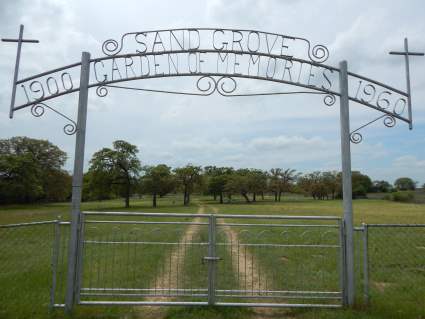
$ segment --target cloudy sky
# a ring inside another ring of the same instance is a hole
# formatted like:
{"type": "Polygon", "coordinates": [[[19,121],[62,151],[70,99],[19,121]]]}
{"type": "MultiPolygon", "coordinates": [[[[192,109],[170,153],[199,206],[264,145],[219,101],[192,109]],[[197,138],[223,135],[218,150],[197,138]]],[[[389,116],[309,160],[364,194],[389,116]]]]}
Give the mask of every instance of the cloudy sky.
{"type": "MultiPolygon", "coordinates": [[[[423,0],[389,1],[271,0],[147,1],[120,1],[2,0],[0,4],[0,37],[16,37],[20,23],[25,24],[25,37],[39,39],[41,44],[24,44],[20,77],[26,76],[79,61],[82,51],[89,51],[94,58],[102,56],[102,42],[110,38],[118,39],[126,32],[184,27],[241,28],[272,32],[306,38],[315,43],[324,43],[329,49],[331,58],[325,63],[336,66],[340,60],[347,59],[350,70],[405,90],[404,62],[402,58],[388,55],[389,50],[402,50],[404,37],[409,37],[410,49],[425,52],[425,4],[423,0]]],[[[138,146],[143,164],[165,163],[174,167],[191,163],[199,165],[213,165],[269,169],[273,167],[293,168],[302,172],[340,169],[339,105],[327,107],[318,96],[287,96],[227,98],[217,95],[206,97],[179,96],[120,90],[109,91],[108,97],[100,98],[90,91],[86,151],[86,163],[94,152],[102,147],[110,146],[113,140],[124,139],[138,146]]],[[[360,145],[352,145],[352,166],[376,179],[385,179],[392,182],[399,176],[410,176],[421,184],[425,181],[425,58],[412,57],[411,72],[413,99],[414,129],[410,131],[405,123],[398,121],[395,127],[387,128],[379,121],[362,130],[364,140],[360,145]]],[[[0,138],[22,135],[50,140],[69,153],[67,168],[71,170],[75,137],[63,134],[62,128],[67,122],[48,110],[43,117],[33,118],[28,108],[17,112],[13,121],[8,116],[16,46],[10,43],[0,43],[0,138]]],[[[380,113],[352,103],[351,128],[356,128],[377,117],[380,113]]],[[[50,105],[75,119],[77,106],[77,94],[51,101],[50,105]]],[[[171,81],[141,80],[133,86],[162,89],[164,84],[171,85],[171,81]]]]}

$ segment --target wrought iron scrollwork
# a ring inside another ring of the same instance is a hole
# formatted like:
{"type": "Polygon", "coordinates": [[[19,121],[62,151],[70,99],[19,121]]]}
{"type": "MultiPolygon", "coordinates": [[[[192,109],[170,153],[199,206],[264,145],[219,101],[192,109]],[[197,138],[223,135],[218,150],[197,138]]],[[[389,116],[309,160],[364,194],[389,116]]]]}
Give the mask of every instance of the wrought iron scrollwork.
{"type": "Polygon", "coordinates": [[[208,96],[215,92],[217,83],[216,84],[216,80],[213,77],[209,76],[202,76],[197,80],[196,85],[197,89],[201,92],[202,92],[202,95],[208,96]]]}
{"type": "Polygon", "coordinates": [[[96,89],[96,93],[99,97],[103,97],[107,96],[109,92],[107,87],[105,86],[98,86],[96,89]]]}
{"type": "Polygon", "coordinates": [[[216,88],[217,92],[223,96],[230,96],[237,88],[237,84],[236,80],[231,77],[227,77],[225,76],[219,78],[216,83],[216,88]]]}
{"type": "Polygon", "coordinates": [[[105,55],[112,56],[120,52],[122,47],[122,42],[125,35],[123,35],[121,39],[121,45],[119,45],[117,41],[113,39],[109,39],[103,42],[102,46],[102,50],[105,55]]]}
{"type": "Polygon", "coordinates": [[[310,60],[314,62],[321,63],[325,62],[329,57],[329,51],[327,47],[323,45],[319,44],[312,47],[311,46],[310,41],[306,40],[308,44],[309,48],[309,49],[308,53],[310,60]]]}
{"type": "Polygon", "coordinates": [[[64,125],[63,130],[66,135],[72,135],[76,133],[77,127],[77,123],[67,116],[63,114],[55,109],[44,103],[37,103],[31,106],[31,114],[36,117],[40,117],[44,115],[45,111],[46,108],[54,112],[69,121],[70,123],[64,125]]]}
{"type": "Polygon", "coordinates": [[[260,96],[280,95],[301,94],[313,94],[324,95],[323,101],[325,105],[330,106],[334,105],[336,101],[336,96],[333,94],[328,92],[306,91],[294,91],[272,92],[246,93],[236,93],[238,86],[236,79],[230,76],[225,76],[215,77],[212,75],[203,75],[196,80],[196,92],[173,91],[165,90],[142,88],[124,86],[114,85],[101,85],[96,88],[96,94],[100,97],[105,97],[109,92],[108,88],[115,88],[147,92],[197,96],[209,96],[216,92],[225,97],[237,97],[260,96]]]}
{"type": "Polygon", "coordinates": [[[326,94],[323,99],[324,104],[328,106],[333,106],[335,104],[336,100],[336,99],[335,95],[331,94],[326,94]]]}
{"type": "Polygon", "coordinates": [[[383,118],[383,123],[385,126],[390,128],[395,126],[396,124],[396,120],[393,116],[386,114],[385,114],[363,125],[350,133],[350,141],[355,144],[359,144],[363,141],[363,137],[361,133],[359,131],[365,127],[383,118]]]}
{"type": "Polygon", "coordinates": [[[211,76],[202,76],[197,80],[196,85],[197,89],[204,95],[207,96],[212,94],[216,92],[223,96],[230,96],[237,88],[237,83],[235,79],[231,77],[223,76],[217,79],[211,76]]]}

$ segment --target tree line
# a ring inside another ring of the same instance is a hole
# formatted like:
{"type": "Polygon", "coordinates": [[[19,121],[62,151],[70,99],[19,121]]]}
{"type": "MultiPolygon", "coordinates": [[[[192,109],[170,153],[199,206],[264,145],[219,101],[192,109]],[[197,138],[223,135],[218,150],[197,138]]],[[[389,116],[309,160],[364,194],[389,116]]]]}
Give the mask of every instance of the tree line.
{"type": "MultiPolygon", "coordinates": [[[[130,199],[134,196],[150,195],[152,199],[152,206],[156,208],[158,198],[171,193],[183,193],[183,205],[189,205],[192,193],[208,194],[221,204],[232,201],[232,196],[240,196],[248,203],[264,200],[265,195],[271,195],[276,202],[281,201],[284,195],[290,193],[302,194],[320,200],[342,198],[341,173],[336,171],[315,172],[302,174],[293,169],[273,168],[267,171],[253,168],[241,168],[209,166],[202,167],[190,164],[183,167],[172,168],[164,164],[149,166],[143,166],[138,156],[139,151],[136,146],[122,140],[113,141],[112,148],[103,148],[93,154],[88,170],[84,175],[83,192],[83,200],[102,200],[123,197],[125,207],[130,207],[130,199]]],[[[71,195],[71,176],[63,167],[67,158],[66,153],[48,141],[33,139],[26,137],[13,137],[13,138],[0,140],[0,203],[12,203],[51,202],[69,200],[71,195]]],[[[398,178],[393,186],[386,181],[372,181],[369,176],[353,170],[352,174],[353,198],[363,197],[370,192],[391,192],[395,190],[404,190],[415,189],[416,183],[408,177],[398,178]]]]}

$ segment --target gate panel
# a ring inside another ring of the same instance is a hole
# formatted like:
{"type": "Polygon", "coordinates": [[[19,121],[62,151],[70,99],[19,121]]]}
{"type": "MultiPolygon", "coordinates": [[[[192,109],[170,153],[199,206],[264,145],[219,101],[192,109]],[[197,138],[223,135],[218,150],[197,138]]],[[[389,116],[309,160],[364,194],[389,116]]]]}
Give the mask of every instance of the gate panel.
{"type": "Polygon", "coordinates": [[[222,259],[218,267],[216,293],[218,304],[227,305],[253,305],[268,304],[272,306],[300,306],[333,307],[342,306],[342,253],[340,220],[333,218],[311,218],[275,216],[233,216],[219,215],[217,225],[217,246],[218,254],[222,259]]]}
{"type": "Polygon", "coordinates": [[[342,306],[343,294],[343,253],[341,220],[333,217],[303,217],[251,215],[185,214],[118,213],[102,213],[89,212],[83,213],[78,268],[77,299],[80,304],[163,305],[219,305],[226,306],[337,307],[342,306]]]}
{"type": "Polygon", "coordinates": [[[105,214],[85,213],[84,225],[81,238],[83,254],[80,263],[80,275],[79,304],[207,304],[208,290],[208,265],[203,261],[203,257],[208,255],[208,216],[180,214],[163,214],[111,213],[105,214]]]}

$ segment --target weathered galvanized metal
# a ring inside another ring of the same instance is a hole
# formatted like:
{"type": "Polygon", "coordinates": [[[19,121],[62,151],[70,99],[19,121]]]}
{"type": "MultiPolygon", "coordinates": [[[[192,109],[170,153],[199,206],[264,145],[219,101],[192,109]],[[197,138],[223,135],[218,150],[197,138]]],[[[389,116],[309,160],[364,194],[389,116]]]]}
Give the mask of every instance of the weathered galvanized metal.
{"type": "Polygon", "coordinates": [[[83,212],[80,226],[79,245],[82,249],[79,254],[77,300],[80,305],[202,305],[272,307],[341,307],[344,302],[345,245],[341,218],[335,217],[305,216],[247,215],[147,213],[107,212],[83,212]],[[157,253],[164,249],[164,258],[159,253],[155,278],[147,281],[137,278],[144,274],[143,265],[138,265],[138,260],[147,260],[153,251],[157,253]],[[262,257],[273,255],[273,265],[264,268],[262,257]],[[303,257],[304,265],[298,263],[303,257]],[[269,227],[272,220],[274,227],[269,227]]]}

